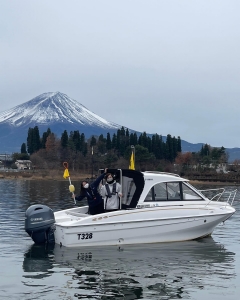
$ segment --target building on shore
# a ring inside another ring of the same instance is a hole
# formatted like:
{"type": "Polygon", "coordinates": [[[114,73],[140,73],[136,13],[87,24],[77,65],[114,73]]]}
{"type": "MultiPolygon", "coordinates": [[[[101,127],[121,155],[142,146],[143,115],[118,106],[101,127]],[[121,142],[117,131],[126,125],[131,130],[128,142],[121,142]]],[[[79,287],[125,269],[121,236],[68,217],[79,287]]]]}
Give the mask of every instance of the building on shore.
{"type": "Polygon", "coordinates": [[[32,169],[32,162],[29,160],[16,160],[15,164],[19,170],[23,170],[32,169]]]}

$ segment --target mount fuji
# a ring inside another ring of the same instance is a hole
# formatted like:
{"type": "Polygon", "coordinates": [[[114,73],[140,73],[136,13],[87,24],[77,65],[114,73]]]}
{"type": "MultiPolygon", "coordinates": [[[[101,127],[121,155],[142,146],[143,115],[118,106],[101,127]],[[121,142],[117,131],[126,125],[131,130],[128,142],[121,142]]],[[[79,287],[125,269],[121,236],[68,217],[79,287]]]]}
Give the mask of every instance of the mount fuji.
{"type": "Polygon", "coordinates": [[[116,132],[122,126],[111,122],[110,122],[90,111],[86,107],[62,93],[58,92],[52,92],[48,93],[44,93],[24,103],[4,112],[0,113],[0,153],[19,152],[23,142],[26,142],[29,127],[39,126],[40,135],[49,128],[60,138],[64,130],[70,131],[79,130],[80,133],[84,133],[87,138],[93,135],[97,135],[116,132]]]}
{"type": "MultiPolygon", "coordinates": [[[[27,136],[29,127],[34,128],[32,127],[38,126],[40,133],[40,135],[49,128],[60,138],[64,130],[70,131],[79,130],[80,133],[84,133],[87,139],[88,138],[93,135],[99,136],[101,134],[106,135],[108,131],[111,135],[124,125],[120,125],[108,121],[92,112],[77,101],[60,92],[51,92],[47,93],[44,93],[24,103],[4,112],[0,113],[0,154],[4,153],[9,154],[15,152],[20,152],[21,144],[27,141],[27,136]]],[[[181,139],[183,152],[196,152],[200,150],[203,144],[203,143],[192,144],[181,139]]],[[[240,148],[227,148],[226,150],[229,155],[229,161],[233,161],[235,159],[240,159],[240,148]]],[[[165,141],[167,137],[163,136],[163,140],[165,141]]],[[[139,132],[135,131],[137,134],[141,134],[139,132]]]]}

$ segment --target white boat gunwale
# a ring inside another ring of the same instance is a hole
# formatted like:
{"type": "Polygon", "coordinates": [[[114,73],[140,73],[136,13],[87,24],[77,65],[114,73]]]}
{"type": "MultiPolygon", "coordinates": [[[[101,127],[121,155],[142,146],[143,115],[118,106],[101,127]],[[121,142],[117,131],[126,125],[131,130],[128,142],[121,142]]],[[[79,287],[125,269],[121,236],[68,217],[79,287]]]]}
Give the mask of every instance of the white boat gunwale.
{"type": "MultiPolygon", "coordinates": [[[[86,226],[92,226],[99,225],[103,226],[106,225],[123,224],[130,223],[129,220],[125,220],[121,221],[117,220],[113,221],[109,221],[106,223],[99,222],[97,223],[91,223],[79,224],[84,220],[88,220],[92,219],[93,222],[102,221],[103,218],[104,220],[103,214],[98,214],[100,215],[93,215],[95,216],[90,215],[83,218],[79,220],[70,220],[67,222],[72,222],[72,224],[68,224],[60,225],[62,224],[56,222],[56,225],[60,227],[65,227],[70,228],[79,227],[79,225],[86,226]],[[98,220],[97,219],[97,218],[102,218],[98,220]],[[94,219],[92,218],[95,217],[94,219]]],[[[142,222],[158,221],[171,220],[176,220],[184,218],[192,219],[197,218],[203,218],[203,219],[214,215],[209,213],[207,214],[199,214],[188,216],[190,215],[182,215],[178,217],[153,218],[131,220],[131,223],[142,222]]],[[[107,218],[116,217],[123,215],[127,215],[125,213],[119,214],[113,214],[117,212],[113,212],[109,214],[111,215],[107,215],[106,214],[107,218]]],[[[226,215],[226,212],[220,212],[216,213],[215,211],[214,216],[219,216],[226,215]]],[[[155,209],[147,208],[148,212],[151,211],[162,210],[162,207],[158,207],[155,209]]],[[[211,211],[213,214],[213,208],[208,208],[202,207],[201,210],[206,211],[211,211]]],[[[142,212],[138,209],[135,210],[130,212],[129,214],[134,213],[140,213],[142,212]]],[[[171,210],[171,208],[169,207],[164,207],[164,210],[171,210]]],[[[196,210],[196,208],[194,208],[188,207],[188,210],[196,210]]],[[[175,209],[186,209],[183,207],[179,207],[175,209]]],[[[231,212],[227,213],[231,216],[234,212],[231,212]]],[[[146,209],[141,209],[144,210],[146,209]]]]}

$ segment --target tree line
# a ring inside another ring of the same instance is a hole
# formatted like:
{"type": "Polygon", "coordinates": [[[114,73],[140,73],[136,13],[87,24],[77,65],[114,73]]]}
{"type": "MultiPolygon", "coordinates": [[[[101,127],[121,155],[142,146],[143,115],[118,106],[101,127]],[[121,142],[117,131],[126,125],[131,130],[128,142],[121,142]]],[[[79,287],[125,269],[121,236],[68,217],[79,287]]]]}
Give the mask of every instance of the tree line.
{"type": "Polygon", "coordinates": [[[80,170],[87,173],[96,171],[104,166],[115,168],[128,168],[133,145],[134,145],[136,169],[141,171],[148,170],[175,172],[189,171],[194,169],[205,170],[212,165],[216,166],[220,163],[227,162],[228,158],[224,147],[212,147],[208,144],[203,145],[199,152],[182,152],[180,137],[174,138],[169,133],[165,139],[159,134],[148,135],[144,132],[138,135],[134,131],[130,133],[128,129],[123,127],[111,135],[108,132],[107,135],[91,136],[88,140],[84,133],[80,133],[78,130],[68,133],[65,129],[59,138],[52,132],[50,128],[40,136],[38,125],[33,128],[29,128],[27,138],[27,143],[21,144],[21,153],[14,153],[14,159],[31,159],[36,169],[56,169],[62,166],[62,161],[67,161],[73,170],[80,170]]]}
{"type": "Polygon", "coordinates": [[[228,161],[228,153],[227,155],[226,150],[223,146],[221,147],[213,147],[208,144],[203,144],[199,152],[192,152],[178,153],[177,158],[176,156],[175,162],[178,167],[178,171],[181,175],[186,174],[189,176],[189,174],[196,171],[201,172],[210,171],[211,169],[214,173],[216,168],[221,164],[226,164],[228,161]]]}
{"type": "Polygon", "coordinates": [[[181,146],[181,139],[178,135],[177,139],[168,134],[164,142],[163,136],[157,134],[149,135],[144,132],[138,135],[134,131],[130,133],[128,129],[123,127],[111,135],[107,133],[106,137],[102,134],[86,139],[85,134],[81,133],[77,130],[69,133],[65,130],[59,139],[49,128],[40,136],[38,125],[33,128],[29,128],[27,138],[27,144],[23,143],[21,146],[21,159],[27,159],[27,155],[38,168],[57,167],[64,161],[68,161],[70,166],[74,169],[91,169],[93,164],[97,168],[102,164],[112,167],[120,167],[119,164],[123,164],[122,168],[128,168],[128,164],[132,149],[131,146],[134,146],[135,150],[136,164],[139,169],[144,169],[149,165],[156,170],[162,170],[163,160],[165,165],[173,163],[177,156],[182,151],[181,146]]]}

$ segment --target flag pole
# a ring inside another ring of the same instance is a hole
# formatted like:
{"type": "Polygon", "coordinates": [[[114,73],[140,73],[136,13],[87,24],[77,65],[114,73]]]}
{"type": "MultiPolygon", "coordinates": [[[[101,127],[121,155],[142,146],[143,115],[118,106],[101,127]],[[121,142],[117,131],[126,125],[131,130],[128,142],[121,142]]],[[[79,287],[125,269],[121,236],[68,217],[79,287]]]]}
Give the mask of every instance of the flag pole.
{"type": "Polygon", "coordinates": [[[73,197],[74,201],[75,206],[76,205],[76,201],[74,193],[75,189],[76,188],[72,185],[69,172],[68,169],[68,164],[67,162],[63,162],[63,165],[65,169],[64,172],[63,176],[66,180],[67,177],[69,180],[69,191],[72,192],[73,197]]]}
{"type": "Polygon", "coordinates": [[[93,179],[93,145],[92,147],[92,181],[93,179]]]}
{"type": "Polygon", "coordinates": [[[134,160],[134,167],[135,165],[135,146],[133,145],[131,145],[131,147],[133,150],[132,149],[133,153],[134,157],[133,156],[134,160]]]}

